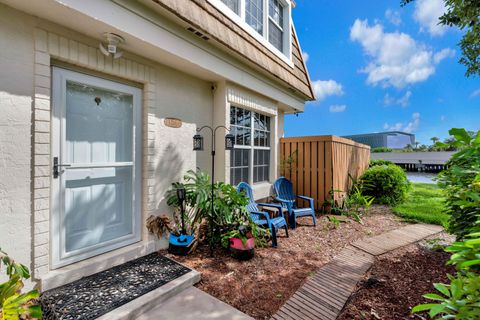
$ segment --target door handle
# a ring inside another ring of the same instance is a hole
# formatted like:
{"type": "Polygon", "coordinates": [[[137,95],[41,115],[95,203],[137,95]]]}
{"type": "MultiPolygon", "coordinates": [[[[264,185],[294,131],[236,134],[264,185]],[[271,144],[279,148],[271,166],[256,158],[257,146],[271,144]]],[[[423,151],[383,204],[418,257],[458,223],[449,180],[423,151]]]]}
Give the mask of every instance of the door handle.
{"type": "Polygon", "coordinates": [[[72,165],[68,164],[59,164],[58,157],[54,157],[53,160],[53,178],[58,178],[59,174],[60,174],[59,169],[59,167],[69,167],[72,165]]]}

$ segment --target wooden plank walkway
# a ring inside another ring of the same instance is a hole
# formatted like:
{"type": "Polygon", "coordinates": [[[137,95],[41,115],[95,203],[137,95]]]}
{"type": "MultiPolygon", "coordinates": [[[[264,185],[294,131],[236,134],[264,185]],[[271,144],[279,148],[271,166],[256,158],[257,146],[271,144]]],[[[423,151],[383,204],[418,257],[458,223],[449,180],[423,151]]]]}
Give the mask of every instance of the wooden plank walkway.
{"type": "Polygon", "coordinates": [[[441,232],[443,228],[438,226],[422,224],[413,224],[377,236],[356,241],[342,250],[334,259],[322,267],[299,288],[275,314],[271,319],[278,320],[333,320],[337,318],[357,284],[373,264],[375,256],[380,255],[401,247],[421,240],[428,236],[441,232]]]}

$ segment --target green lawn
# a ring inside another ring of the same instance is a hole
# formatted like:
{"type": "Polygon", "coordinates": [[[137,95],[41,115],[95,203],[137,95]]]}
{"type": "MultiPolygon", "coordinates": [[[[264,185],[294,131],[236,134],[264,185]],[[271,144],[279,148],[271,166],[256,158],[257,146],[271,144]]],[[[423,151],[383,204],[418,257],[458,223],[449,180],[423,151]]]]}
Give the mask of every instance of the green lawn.
{"type": "Polygon", "coordinates": [[[412,188],[407,197],[405,202],[394,207],[393,210],[396,214],[406,219],[421,222],[446,226],[447,225],[448,215],[443,213],[444,207],[444,197],[440,188],[436,184],[412,183],[412,188]]]}

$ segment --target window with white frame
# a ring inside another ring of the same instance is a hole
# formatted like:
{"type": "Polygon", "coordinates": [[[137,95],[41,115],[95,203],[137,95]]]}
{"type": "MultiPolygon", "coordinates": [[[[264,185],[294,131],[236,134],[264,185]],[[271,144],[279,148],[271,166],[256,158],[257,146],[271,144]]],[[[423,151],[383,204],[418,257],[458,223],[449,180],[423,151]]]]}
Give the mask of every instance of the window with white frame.
{"type": "Polygon", "coordinates": [[[221,0],[227,7],[238,15],[240,14],[240,0],[221,0]]]}
{"type": "Polygon", "coordinates": [[[283,23],[284,18],[283,7],[279,0],[269,0],[269,28],[268,39],[271,44],[281,51],[283,50],[283,37],[284,21],[283,23]]]}
{"type": "MultiPolygon", "coordinates": [[[[240,19],[249,26],[275,48],[285,55],[289,55],[289,47],[286,46],[288,38],[289,19],[288,0],[219,0],[240,19]]],[[[215,0],[209,1],[215,2],[215,0]]]]}
{"type": "Polygon", "coordinates": [[[234,106],[231,106],[230,116],[231,132],[235,137],[235,149],[231,152],[230,171],[230,180],[232,185],[236,185],[241,182],[257,183],[267,181],[269,181],[270,175],[270,117],[254,112],[234,106]]]}

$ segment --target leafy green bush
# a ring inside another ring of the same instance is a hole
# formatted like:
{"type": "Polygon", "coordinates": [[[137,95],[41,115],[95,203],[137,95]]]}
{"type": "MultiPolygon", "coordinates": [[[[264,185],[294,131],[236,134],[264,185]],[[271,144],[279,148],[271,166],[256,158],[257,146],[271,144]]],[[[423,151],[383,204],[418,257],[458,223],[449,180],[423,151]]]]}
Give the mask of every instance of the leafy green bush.
{"type": "Polygon", "coordinates": [[[393,149],[392,148],[384,147],[375,147],[377,148],[372,148],[371,151],[373,153],[392,152],[393,152],[393,149]]]}
{"type": "MultiPolygon", "coordinates": [[[[433,293],[425,294],[424,297],[431,300],[437,301],[437,303],[422,304],[413,308],[411,312],[429,311],[430,318],[455,319],[480,319],[480,227],[477,226],[469,229],[473,232],[465,236],[465,241],[456,242],[447,248],[446,251],[453,253],[448,263],[453,265],[457,268],[457,272],[455,276],[449,275],[450,284],[435,283],[434,286],[438,293],[433,293]]],[[[480,218],[476,224],[480,225],[480,218]]]]}
{"type": "Polygon", "coordinates": [[[404,201],[410,186],[405,173],[402,168],[396,165],[377,165],[367,169],[361,177],[360,182],[363,195],[374,197],[374,203],[393,205],[404,201]]]}
{"type": "Polygon", "coordinates": [[[394,163],[388,160],[382,159],[378,159],[374,160],[370,160],[369,165],[369,167],[372,167],[382,165],[394,165],[394,163]]]}
{"type": "Polygon", "coordinates": [[[475,223],[480,212],[480,131],[472,136],[466,130],[454,128],[448,131],[454,138],[451,144],[461,150],[454,154],[447,164],[448,169],[440,173],[438,178],[439,184],[445,191],[447,199],[446,204],[447,212],[450,216],[448,230],[453,233],[460,239],[464,237],[475,223]]]}
{"type": "Polygon", "coordinates": [[[0,267],[2,262],[5,267],[8,278],[9,277],[8,281],[0,284],[0,320],[10,320],[23,319],[27,316],[40,319],[42,316],[42,312],[41,307],[33,302],[33,300],[39,297],[39,293],[36,289],[25,293],[20,293],[24,285],[22,280],[30,278],[30,274],[27,267],[14,261],[4,252],[0,248],[0,267]]]}
{"type": "MultiPolygon", "coordinates": [[[[219,243],[223,234],[236,230],[241,226],[247,226],[260,234],[267,233],[262,228],[250,225],[253,224],[246,208],[248,201],[247,197],[242,193],[238,193],[235,187],[229,184],[218,182],[214,183],[213,188],[214,196],[212,213],[212,185],[208,174],[199,170],[195,171],[190,170],[184,177],[184,181],[173,183],[171,188],[166,192],[167,204],[171,206],[175,209],[176,213],[174,217],[175,224],[172,233],[179,233],[179,203],[176,193],[176,189],[180,187],[184,187],[186,191],[186,211],[184,216],[186,224],[187,233],[193,234],[198,228],[202,221],[207,221],[214,230],[213,238],[208,241],[219,243]]],[[[255,239],[257,245],[262,245],[262,239],[255,239]]]]}
{"type": "Polygon", "coordinates": [[[449,230],[457,236],[458,241],[449,246],[446,251],[452,253],[448,264],[454,265],[457,270],[456,276],[449,275],[450,284],[442,284],[438,283],[434,285],[439,294],[432,293],[424,295],[425,298],[436,301],[438,303],[423,304],[413,308],[411,312],[429,311],[430,318],[455,319],[480,319],[480,131],[475,134],[469,134],[466,130],[453,128],[449,132],[454,138],[451,145],[460,149],[446,164],[450,167],[439,175],[439,185],[443,187],[447,194],[447,211],[450,215],[449,230]]]}

